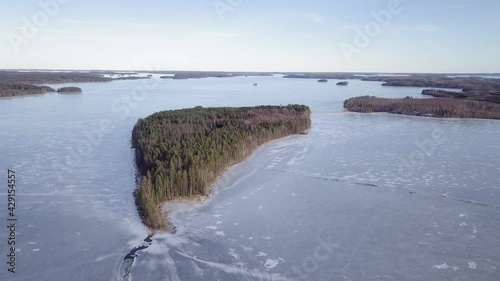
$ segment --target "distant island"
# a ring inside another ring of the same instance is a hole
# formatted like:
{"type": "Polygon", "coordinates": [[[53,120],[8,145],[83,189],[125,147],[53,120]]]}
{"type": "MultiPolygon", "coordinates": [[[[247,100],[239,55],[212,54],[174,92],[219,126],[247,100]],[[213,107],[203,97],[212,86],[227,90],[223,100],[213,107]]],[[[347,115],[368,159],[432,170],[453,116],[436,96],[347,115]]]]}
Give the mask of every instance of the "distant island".
{"type": "Polygon", "coordinates": [[[496,79],[473,77],[451,77],[440,75],[415,75],[403,77],[370,77],[362,79],[365,81],[385,81],[381,86],[402,87],[415,87],[434,88],[424,90],[421,94],[437,97],[443,97],[460,98],[481,101],[487,101],[496,103],[500,103],[500,79],[496,79]],[[435,88],[456,89],[461,89],[461,91],[436,90],[435,88]]]}
{"type": "Polygon", "coordinates": [[[153,77],[148,75],[149,76],[130,76],[114,78],[113,80],[115,81],[126,80],[135,80],[146,79],[150,79],[153,77]]]}
{"type": "Polygon", "coordinates": [[[184,79],[191,79],[214,78],[226,78],[244,76],[246,77],[251,76],[270,76],[273,74],[269,73],[247,72],[225,72],[205,71],[180,71],[176,72],[173,72],[173,78],[171,78],[175,80],[184,79]]]}
{"type": "Polygon", "coordinates": [[[81,88],[77,87],[62,87],[57,90],[58,93],[81,93],[83,92],[81,88]]]}
{"type": "Polygon", "coordinates": [[[438,98],[448,98],[463,99],[480,101],[484,101],[496,103],[500,103],[500,91],[499,93],[483,91],[471,91],[465,92],[440,90],[432,89],[427,89],[422,91],[422,95],[426,95],[438,98]]]}
{"type": "Polygon", "coordinates": [[[0,97],[14,97],[30,95],[35,95],[54,92],[58,91],[44,84],[80,83],[83,82],[105,82],[114,80],[112,78],[106,78],[101,74],[73,72],[32,72],[10,71],[0,71],[0,97]]]}
{"type": "Polygon", "coordinates": [[[329,81],[326,79],[320,79],[316,82],[322,83],[326,83],[329,81]]]}
{"type": "Polygon", "coordinates": [[[0,97],[12,97],[28,95],[35,95],[42,94],[50,92],[54,92],[53,88],[46,86],[39,86],[27,84],[17,83],[0,83],[0,97]]]}
{"type": "Polygon", "coordinates": [[[360,79],[360,77],[355,75],[354,73],[328,73],[319,72],[315,73],[286,73],[283,77],[283,78],[290,79],[360,79]]]}
{"type": "Polygon", "coordinates": [[[286,73],[282,78],[307,79],[358,79],[362,81],[373,81],[382,82],[381,86],[388,87],[414,87],[431,88],[424,91],[423,95],[433,93],[429,95],[435,96],[444,94],[444,90],[434,90],[437,88],[445,89],[462,90],[461,92],[453,91],[445,91],[449,94],[456,95],[455,93],[460,93],[470,100],[485,101],[500,103],[500,79],[486,78],[478,77],[479,74],[466,74],[462,75],[452,74],[426,74],[404,73],[396,74],[358,73],[344,73],[340,72],[336,73],[320,72],[314,73],[286,73]],[[433,91],[441,91],[437,93],[433,91]]]}
{"type": "Polygon", "coordinates": [[[139,179],[135,195],[138,212],[144,224],[152,230],[165,230],[169,227],[162,216],[160,208],[162,203],[180,197],[208,196],[212,187],[228,167],[242,161],[259,146],[269,141],[291,135],[304,133],[311,125],[309,107],[302,105],[289,105],[287,106],[266,106],[235,108],[208,108],[198,107],[191,109],[176,110],[159,112],[137,122],[133,130],[132,139],[139,179]]]}
{"type": "Polygon", "coordinates": [[[444,98],[418,99],[409,97],[401,99],[395,99],[381,98],[370,96],[364,96],[347,99],[344,103],[344,107],[349,111],[363,113],[384,112],[398,114],[429,117],[446,118],[471,118],[494,119],[500,119],[500,104],[478,101],[444,98]]]}
{"type": "Polygon", "coordinates": [[[9,71],[0,71],[0,98],[7,97],[14,97],[30,95],[35,95],[53,92],[60,92],[50,87],[44,84],[84,83],[89,82],[109,82],[119,80],[151,79],[151,77],[145,76],[129,76],[132,75],[138,75],[138,73],[129,73],[107,72],[102,71],[86,72],[70,71],[72,72],[62,71],[9,71]],[[116,78],[109,77],[105,77],[105,75],[116,76],[116,78]]]}
{"type": "Polygon", "coordinates": [[[347,81],[342,81],[340,82],[339,82],[335,85],[342,86],[348,86],[349,82],[347,81]]]}

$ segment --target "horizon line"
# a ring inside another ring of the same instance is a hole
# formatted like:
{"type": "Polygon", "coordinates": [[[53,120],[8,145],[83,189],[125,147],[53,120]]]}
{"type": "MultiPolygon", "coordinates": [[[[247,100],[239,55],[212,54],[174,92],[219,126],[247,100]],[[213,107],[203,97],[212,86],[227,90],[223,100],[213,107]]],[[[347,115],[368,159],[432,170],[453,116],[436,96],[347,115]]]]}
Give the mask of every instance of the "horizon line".
{"type": "Polygon", "coordinates": [[[152,73],[157,72],[211,72],[234,73],[257,73],[274,74],[297,73],[329,73],[336,74],[340,73],[345,74],[399,74],[403,75],[422,74],[438,74],[445,75],[443,74],[466,75],[478,75],[483,74],[496,75],[500,75],[500,72],[389,72],[381,71],[383,72],[371,71],[302,71],[248,71],[240,70],[236,71],[220,70],[155,70],[133,69],[75,69],[53,68],[55,69],[47,68],[0,68],[0,71],[63,71],[82,72],[82,71],[95,72],[148,72],[152,73]]]}

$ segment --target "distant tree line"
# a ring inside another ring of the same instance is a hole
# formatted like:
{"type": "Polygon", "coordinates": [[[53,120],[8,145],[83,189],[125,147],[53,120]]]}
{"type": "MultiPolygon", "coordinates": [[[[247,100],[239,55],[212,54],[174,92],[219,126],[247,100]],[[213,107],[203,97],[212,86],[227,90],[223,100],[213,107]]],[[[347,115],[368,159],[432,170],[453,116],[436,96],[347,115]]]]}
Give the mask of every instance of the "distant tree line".
{"type": "MultiPolygon", "coordinates": [[[[61,91],[42,84],[78,83],[83,82],[103,82],[112,81],[112,78],[106,78],[101,74],[70,72],[32,72],[10,71],[0,71],[0,97],[9,97],[29,95],[42,94],[52,92],[61,91]]],[[[70,91],[76,90],[77,87],[64,87],[61,89],[71,89],[70,91]]]]}
{"type": "Polygon", "coordinates": [[[0,82],[0,97],[12,97],[17,96],[28,95],[43,94],[49,92],[54,92],[54,89],[50,87],[46,86],[40,86],[25,84],[1,84],[0,82]]]}
{"type": "Polygon", "coordinates": [[[83,92],[81,88],[77,87],[62,87],[57,90],[58,93],[81,93],[83,92]]]}
{"type": "Polygon", "coordinates": [[[347,99],[344,103],[344,107],[350,111],[364,113],[383,112],[408,115],[434,117],[447,118],[472,118],[495,119],[500,119],[500,104],[488,102],[459,99],[443,98],[417,99],[408,97],[403,99],[396,99],[380,98],[369,96],[364,96],[347,99]]]}
{"type": "Polygon", "coordinates": [[[144,224],[154,230],[167,227],[158,208],[163,202],[183,196],[208,195],[213,184],[228,166],[241,162],[255,149],[262,144],[274,139],[305,132],[311,125],[309,107],[302,105],[290,105],[286,106],[267,106],[236,108],[199,108],[159,112],[137,122],[133,130],[132,139],[138,173],[140,177],[135,195],[138,211],[144,224]]]}
{"type": "Polygon", "coordinates": [[[433,89],[427,89],[422,91],[422,95],[426,95],[434,97],[443,98],[449,98],[464,99],[482,101],[486,101],[496,103],[500,103],[500,92],[489,92],[476,90],[472,90],[467,92],[463,92],[449,91],[433,89]]]}
{"type": "Polygon", "coordinates": [[[57,89],[57,90],[47,86],[40,86],[25,84],[0,84],[0,97],[13,97],[18,96],[31,95],[42,94],[51,92],[68,93],[82,93],[82,89],[78,87],[64,87],[57,89]]]}
{"type": "Polygon", "coordinates": [[[29,84],[33,85],[40,84],[52,84],[69,83],[92,82],[108,82],[114,79],[106,77],[99,73],[66,72],[54,72],[50,71],[44,72],[40,72],[0,71],[0,84],[29,84]]]}

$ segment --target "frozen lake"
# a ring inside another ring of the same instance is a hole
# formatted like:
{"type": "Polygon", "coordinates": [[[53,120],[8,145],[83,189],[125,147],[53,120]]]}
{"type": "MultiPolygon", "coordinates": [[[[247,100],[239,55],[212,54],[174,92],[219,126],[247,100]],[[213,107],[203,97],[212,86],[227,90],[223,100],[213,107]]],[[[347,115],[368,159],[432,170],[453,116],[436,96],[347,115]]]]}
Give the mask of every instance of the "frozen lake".
{"type": "MultiPolygon", "coordinates": [[[[348,87],[338,87],[333,79],[327,84],[305,79],[283,79],[279,77],[260,77],[188,80],[159,79],[75,84],[85,90],[82,95],[47,94],[39,96],[0,100],[0,111],[6,116],[0,122],[0,168],[6,177],[7,169],[13,169],[17,174],[18,262],[15,274],[8,273],[6,263],[7,231],[0,231],[0,280],[228,280],[500,280],[500,153],[500,121],[482,120],[443,120],[382,114],[359,114],[344,112],[341,104],[349,97],[364,95],[388,97],[420,96],[422,88],[404,88],[382,87],[380,82],[364,82],[351,79],[348,87]],[[203,203],[182,204],[173,215],[178,230],[176,234],[158,234],[148,243],[142,241],[149,235],[137,216],[133,198],[135,174],[133,151],[130,147],[131,130],[137,120],[161,110],[203,106],[244,106],[297,103],[309,105],[313,112],[311,134],[277,140],[263,146],[243,163],[232,168],[217,185],[213,196],[203,203]],[[133,264],[124,258],[134,247],[150,243],[148,248],[138,251],[133,264]]],[[[5,185],[0,192],[6,209],[5,185]]],[[[6,223],[6,211],[1,211],[0,218],[6,223]]]]}

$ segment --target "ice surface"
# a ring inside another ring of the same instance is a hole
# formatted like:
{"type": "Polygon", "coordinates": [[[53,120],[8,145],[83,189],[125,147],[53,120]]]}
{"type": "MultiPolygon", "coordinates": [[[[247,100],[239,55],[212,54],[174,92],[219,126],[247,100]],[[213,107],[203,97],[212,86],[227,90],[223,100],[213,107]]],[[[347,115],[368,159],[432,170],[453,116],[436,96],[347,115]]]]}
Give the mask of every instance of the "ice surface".
{"type": "MultiPolygon", "coordinates": [[[[443,120],[382,114],[355,114],[342,111],[342,101],[349,97],[365,94],[389,97],[420,96],[421,88],[382,87],[376,82],[351,81],[349,87],[341,88],[305,79],[283,79],[276,77],[176,80],[161,79],[145,98],[128,107],[122,102],[141,81],[78,84],[85,92],[79,96],[45,95],[0,101],[0,111],[10,118],[0,123],[0,149],[2,169],[14,168],[19,178],[19,270],[14,280],[107,280],[391,280],[498,280],[500,264],[500,230],[500,180],[498,173],[500,166],[500,122],[488,120],[443,120]],[[140,222],[134,204],[135,175],[133,153],[130,144],[131,129],[137,120],[160,110],[201,106],[243,106],[301,103],[311,105],[313,125],[309,135],[294,136],[272,142],[260,148],[245,162],[231,169],[216,186],[213,196],[202,202],[181,203],[168,211],[177,228],[177,234],[157,234],[147,249],[139,251],[133,262],[123,260],[129,251],[142,243],[148,232],[140,222]],[[112,120],[114,129],[101,135],[95,131],[101,120],[112,120]],[[87,137],[94,141],[89,153],[77,154],[87,137]],[[249,87],[258,80],[259,88],[249,87]]],[[[0,245],[6,245],[6,232],[0,232],[0,245]]],[[[6,271],[0,271],[0,280],[5,280],[6,271]]],[[[0,264],[7,261],[2,254],[0,264]]]]}

